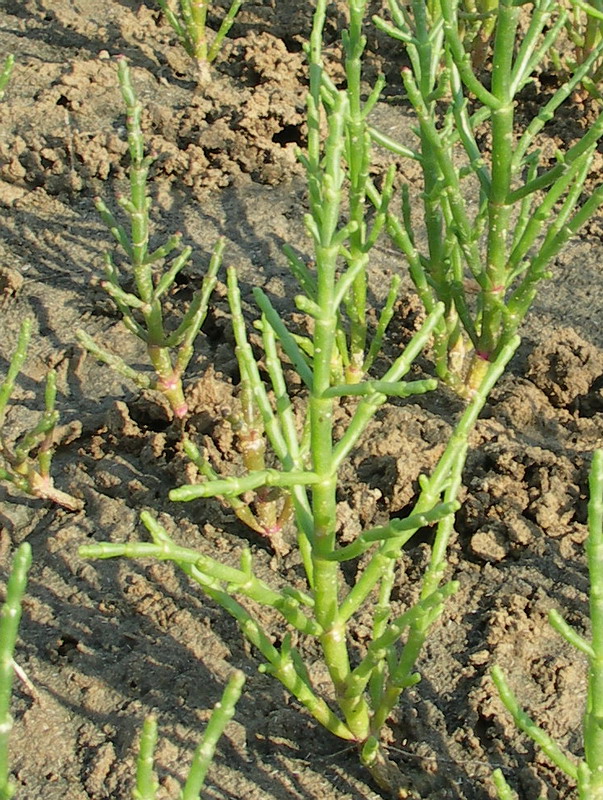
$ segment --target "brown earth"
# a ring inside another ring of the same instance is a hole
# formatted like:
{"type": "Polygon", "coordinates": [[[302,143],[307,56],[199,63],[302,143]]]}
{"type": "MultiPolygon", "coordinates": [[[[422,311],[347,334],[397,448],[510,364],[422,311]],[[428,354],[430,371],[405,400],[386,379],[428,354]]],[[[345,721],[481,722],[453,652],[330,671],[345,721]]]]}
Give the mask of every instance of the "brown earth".
{"type": "MultiPolygon", "coordinates": [[[[128,0],[5,0],[0,3],[0,53],[15,53],[16,69],[0,111],[0,269],[3,369],[24,315],[34,316],[36,329],[8,423],[14,433],[24,429],[39,410],[43,378],[49,365],[58,367],[63,438],[54,462],[55,483],[85,500],[85,511],[73,514],[0,488],[0,555],[4,575],[15,546],[28,539],[34,556],[17,657],[36,689],[35,697],[18,683],[14,700],[13,766],[20,800],[104,800],[130,797],[137,732],[150,709],[159,715],[160,798],[174,797],[200,731],[234,666],[247,673],[245,691],[216,758],[203,796],[231,800],[372,800],[380,796],[358,764],[356,754],[314,724],[270,677],[257,672],[257,657],[245,644],[234,622],[165,564],[82,561],[77,547],[95,540],[146,538],[137,514],[151,509],[179,541],[234,564],[245,538],[251,542],[260,574],[269,582],[298,581],[298,564],[294,550],[281,558],[216,502],[170,503],[166,493],[185,479],[177,432],[154,402],[78,349],[73,330],[80,326],[133,363],[144,364],[143,349],[133,342],[101,291],[90,286],[111,239],[92,206],[96,193],[110,201],[126,175],[123,112],[112,55],[126,54],[145,109],[143,123],[148,143],[158,154],[152,186],[157,237],[180,230],[196,252],[173,297],[174,307],[188,300],[219,234],[227,237],[227,262],[239,268],[245,295],[256,284],[285,299],[289,279],[281,247],[286,242],[303,249],[304,182],[294,151],[304,140],[304,43],[309,31],[311,8],[288,0],[245,3],[208,88],[198,92],[189,61],[155,7],[128,0]]],[[[473,436],[465,475],[466,493],[451,548],[449,573],[461,582],[420,659],[421,683],[404,695],[390,727],[390,753],[426,797],[480,800],[494,796],[489,773],[500,765],[522,797],[569,798],[574,788],[513,727],[495,696],[487,670],[499,662],[528,711],[562,744],[578,754],[587,675],[584,661],[546,625],[547,611],[555,606],[582,632],[589,625],[584,551],[588,467],[591,450],[603,445],[603,335],[601,331],[601,216],[560,257],[525,326],[522,348],[494,393],[473,436]]],[[[342,476],[340,512],[353,530],[407,509],[416,492],[418,475],[433,468],[461,405],[443,388],[421,402],[394,403],[381,410],[342,476]]],[[[189,390],[198,403],[188,424],[221,444],[220,409],[232,401],[231,381],[237,377],[223,286],[219,288],[189,373],[189,390]]],[[[374,121],[392,136],[408,136],[409,112],[399,100],[397,48],[374,36],[367,61],[368,74],[384,68],[392,86],[374,121]]],[[[430,544],[428,535],[406,547],[396,598],[401,607],[414,597],[430,544]]],[[[383,275],[405,267],[385,242],[376,252],[372,280],[376,301],[383,275]]],[[[547,137],[552,150],[587,112],[576,106],[547,137]]],[[[391,335],[403,337],[414,323],[416,304],[409,291],[391,335]]],[[[327,56],[337,63],[337,14],[327,24],[327,56]]],[[[418,176],[403,165],[405,177],[418,190],[418,176]]],[[[280,636],[276,620],[265,614],[267,629],[280,636]]],[[[533,89],[524,111],[539,100],[533,89]]],[[[362,645],[362,619],[355,632],[362,645]]]]}

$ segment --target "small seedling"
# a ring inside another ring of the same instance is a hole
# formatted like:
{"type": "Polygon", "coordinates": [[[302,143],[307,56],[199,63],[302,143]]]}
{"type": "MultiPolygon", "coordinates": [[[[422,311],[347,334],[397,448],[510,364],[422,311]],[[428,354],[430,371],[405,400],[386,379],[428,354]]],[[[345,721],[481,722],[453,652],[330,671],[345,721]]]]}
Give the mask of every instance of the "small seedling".
{"type": "Polygon", "coordinates": [[[141,387],[154,389],[164,395],[177,419],[186,416],[188,409],[183,392],[182,377],[193,354],[193,345],[206,316],[211,293],[215,285],[225,243],[221,238],[214,248],[208,270],[187,311],[172,331],[168,329],[164,320],[164,299],[175,283],[176,277],[189,261],[192,252],[190,247],[181,248],[181,234],[175,234],[154,250],[149,249],[150,210],[151,200],[147,193],[148,172],[155,156],[144,154],[144,142],[140,122],[142,108],[133,88],[126,59],[121,57],[118,63],[118,73],[122,94],[127,110],[127,126],[130,161],[130,192],[128,197],[120,197],[118,201],[130,221],[129,234],[101,199],[97,198],[96,207],[125,256],[125,263],[120,270],[109,255],[105,254],[105,280],[100,283],[121,313],[127,329],[144,342],[155,373],[154,378],[130,367],[118,356],[109,352],[99,345],[83,330],[78,330],[77,338],[87,350],[141,387]],[[134,292],[124,286],[133,278],[134,292]]]}
{"type": "MultiPolygon", "coordinates": [[[[55,488],[50,474],[50,470],[54,449],[54,432],[59,419],[59,413],[55,410],[56,390],[56,371],[50,370],[47,375],[45,394],[45,411],[37,425],[11,444],[4,435],[4,427],[8,406],[15,382],[24,364],[31,334],[32,322],[26,318],[21,325],[17,346],[10,363],[6,377],[0,385],[0,479],[9,482],[24,493],[45,500],[50,500],[70,510],[80,510],[83,506],[82,501],[55,488]]],[[[14,57],[10,54],[5,60],[0,76],[0,100],[2,100],[14,65],[14,57]]]]}
{"type": "Polygon", "coordinates": [[[197,63],[200,84],[208,83],[210,76],[209,67],[216,58],[242,4],[244,0],[233,0],[228,11],[210,45],[208,41],[207,13],[211,4],[209,0],[157,0],[168,21],[188,55],[197,63]]]}
{"type": "MultiPolygon", "coordinates": [[[[227,725],[234,716],[235,707],[240,697],[245,680],[244,673],[237,669],[230,678],[220,701],[216,704],[201,740],[194,752],[193,759],[184,785],[181,790],[178,800],[198,800],[209,768],[213,759],[218,741],[227,725]]],[[[157,740],[157,721],[152,715],[145,720],[141,734],[139,755],[137,761],[136,787],[133,792],[133,800],[156,800],[158,784],[154,774],[154,751],[157,740]]]]}
{"type": "MultiPolygon", "coordinates": [[[[231,412],[226,418],[234,433],[245,472],[263,472],[267,466],[266,457],[269,444],[263,419],[253,389],[253,374],[250,374],[248,363],[248,344],[246,338],[242,346],[237,344],[235,351],[239,369],[239,396],[240,410],[231,412]]],[[[283,555],[290,550],[283,537],[283,530],[293,515],[292,498],[288,491],[281,488],[260,486],[243,499],[235,495],[218,497],[225,505],[229,506],[245,525],[267,539],[276,554],[283,555]]],[[[206,480],[215,481],[221,477],[207,458],[203,457],[198,447],[187,437],[183,442],[183,450],[206,480]]],[[[241,306],[229,295],[234,331],[245,331],[245,326],[241,306]]]]}
{"type": "MultiPolygon", "coordinates": [[[[276,555],[284,555],[289,549],[283,538],[283,529],[290,520],[293,512],[291,498],[288,492],[273,488],[259,487],[256,491],[251,493],[254,499],[243,499],[237,496],[216,496],[223,504],[232,509],[235,514],[247,527],[266,538],[276,555]]],[[[265,470],[265,459],[266,441],[264,436],[263,423],[257,417],[257,411],[254,406],[247,409],[252,415],[252,425],[249,425],[244,416],[231,417],[233,427],[237,433],[242,460],[246,471],[265,470]]],[[[191,440],[187,438],[183,442],[183,448],[187,456],[196,467],[205,480],[214,481],[219,480],[220,476],[191,440]]]]}
{"type": "Polygon", "coordinates": [[[39,422],[30,430],[25,433],[14,443],[10,443],[3,434],[8,404],[14,388],[15,381],[23,366],[31,334],[31,320],[25,319],[21,326],[17,346],[10,363],[6,377],[0,385],[0,478],[9,482],[24,493],[45,500],[50,500],[72,511],[79,510],[84,506],[82,501],[55,488],[50,473],[51,464],[54,450],[54,432],[59,419],[59,412],[55,409],[56,393],[56,373],[53,369],[48,372],[45,393],[45,410],[39,422]]]}
{"type": "MultiPolygon", "coordinates": [[[[588,661],[587,696],[583,725],[584,757],[579,759],[561,749],[547,733],[535,723],[522,708],[510,688],[500,667],[495,665],[492,670],[492,677],[504,705],[518,728],[527,734],[556,766],[577,784],[579,800],[602,800],[603,796],[603,449],[594,453],[589,479],[590,499],[588,509],[588,534],[586,549],[590,588],[589,598],[591,629],[590,641],[571,627],[556,610],[549,611],[549,623],[567,642],[586,656],[588,661]]],[[[500,800],[517,800],[517,795],[510,787],[500,770],[496,770],[493,777],[500,800]]]]}

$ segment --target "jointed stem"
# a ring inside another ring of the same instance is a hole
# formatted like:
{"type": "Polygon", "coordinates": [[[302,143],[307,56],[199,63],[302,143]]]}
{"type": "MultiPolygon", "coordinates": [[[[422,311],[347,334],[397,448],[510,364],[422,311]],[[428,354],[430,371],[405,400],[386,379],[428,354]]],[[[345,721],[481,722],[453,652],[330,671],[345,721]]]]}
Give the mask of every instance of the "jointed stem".
{"type": "Polygon", "coordinates": [[[236,704],[240,698],[245,680],[245,674],[240,670],[236,670],[230,678],[220,701],[215,706],[200,743],[195,750],[192,763],[181,796],[181,800],[198,800],[209,768],[213,759],[218,742],[227,725],[234,716],[236,704]]]}
{"type": "Polygon", "coordinates": [[[118,64],[118,77],[127,112],[126,121],[130,159],[130,196],[120,198],[119,203],[129,219],[129,232],[121,225],[102,199],[96,198],[96,208],[125,255],[133,275],[136,293],[123,290],[121,273],[108,254],[105,258],[105,280],[101,284],[122,313],[126,327],[144,342],[155,374],[154,379],[129,367],[120,357],[110,353],[98,345],[83,331],[77,331],[78,340],[94,355],[143,387],[152,387],[163,394],[177,420],[188,413],[181,379],[193,355],[193,345],[205,318],[225,245],[223,239],[218,240],[213,250],[208,269],[201,286],[195,293],[187,312],[174,330],[167,330],[164,321],[164,296],[173,285],[177,276],[190,260],[191,247],[185,247],[179,253],[181,234],[175,234],[153,251],[149,250],[149,215],[151,200],[147,193],[148,172],[155,156],[144,154],[145,147],[141,126],[142,107],[133,87],[126,58],[120,57],[118,64]]]}
{"type": "MultiPolygon", "coordinates": [[[[397,147],[382,135],[375,138],[387,147],[420,163],[424,177],[423,215],[427,238],[426,254],[420,252],[413,233],[408,195],[403,195],[401,216],[388,212],[387,226],[390,236],[407,258],[411,276],[428,313],[438,300],[445,304],[445,316],[434,332],[434,351],[437,374],[463,396],[470,398],[503,345],[517,331],[542,280],[550,274],[548,266],[563,244],[598,206],[602,197],[597,191],[579,208],[581,189],[593,157],[592,147],[603,135],[603,115],[592,124],[581,139],[548,168],[542,168],[534,138],[603,56],[603,41],[595,35],[592,50],[542,108],[515,142],[514,100],[553,47],[568,15],[554,0],[536,0],[526,29],[517,35],[521,3],[511,0],[497,0],[496,14],[486,18],[493,25],[494,39],[490,86],[483,85],[475,72],[464,22],[471,26],[488,4],[467,0],[439,0],[434,3],[389,1],[393,24],[376,19],[380,28],[404,43],[412,68],[402,70],[403,83],[418,120],[419,152],[397,147]],[[492,143],[485,154],[476,132],[489,121],[492,143]],[[470,204],[467,193],[473,190],[467,176],[478,178],[476,201],[470,204]],[[481,107],[471,115],[468,110],[471,93],[481,107]],[[447,94],[452,98],[444,112],[437,101],[447,94]],[[459,167],[459,144],[466,166],[459,167]],[[544,201],[536,192],[547,191],[544,201]]],[[[372,185],[368,191],[371,201],[378,206],[380,195],[372,185]]]]}
{"type": "Polygon", "coordinates": [[[14,65],[14,56],[11,54],[6,57],[6,58],[2,67],[0,71],[0,101],[3,99],[5,90],[10,78],[14,65]]]}
{"type": "Polygon", "coordinates": [[[208,44],[207,29],[207,13],[210,6],[210,0],[178,0],[179,12],[174,12],[169,4],[169,0],[157,0],[168,21],[188,55],[195,60],[198,70],[198,79],[201,86],[210,80],[209,65],[215,60],[244,0],[232,0],[230,7],[224,17],[211,45],[208,44]]]}
{"type": "Polygon", "coordinates": [[[6,377],[0,385],[0,479],[10,482],[22,492],[44,500],[50,500],[72,511],[80,510],[83,506],[82,501],[54,487],[50,471],[54,448],[54,432],[59,419],[59,412],[55,409],[56,393],[56,372],[50,369],[47,375],[45,393],[45,410],[36,425],[23,433],[15,443],[9,443],[1,433],[5,421],[7,405],[14,388],[15,381],[24,364],[31,333],[31,319],[25,319],[21,326],[17,346],[10,363],[6,377]],[[30,455],[34,451],[35,455],[30,455]]]}
{"type": "Polygon", "coordinates": [[[509,0],[500,0],[492,72],[492,92],[496,101],[492,114],[492,177],[488,202],[488,227],[487,260],[484,283],[481,332],[477,347],[477,356],[489,360],[499,338],[506,283],[507,244],[512,206],[508,202],[511,180],[511,160],[513,149],[513,100],[511,84],[511,73],[515,35],[520,9],[509,0]]]}
{"type": "Polygon", "coordinates": [[[6,599],[0,614],[0,800],[9,800],[15,793],[15,787],[9,776],[9,738],[13,723],[10,707],[14,669],[13,664],[13,657],[22,610],[22,602],[27,582],[27,575],[32,562],[31,548],[28,543],[23,543],[16,551],[6,589],[6,599]]]}
{"type": "Polygon", "coordinates": [[[603,797],[603,450],[595,451],[590,476],[590,498],[588,512],[589,534],[586,545],[590,582],[590,615],[592,630],[592,655],[589,660],[589,674],[587,706],[584,722],[584,736],[585,760],[589,770],[591,797],[598,800],[603,797]]]}

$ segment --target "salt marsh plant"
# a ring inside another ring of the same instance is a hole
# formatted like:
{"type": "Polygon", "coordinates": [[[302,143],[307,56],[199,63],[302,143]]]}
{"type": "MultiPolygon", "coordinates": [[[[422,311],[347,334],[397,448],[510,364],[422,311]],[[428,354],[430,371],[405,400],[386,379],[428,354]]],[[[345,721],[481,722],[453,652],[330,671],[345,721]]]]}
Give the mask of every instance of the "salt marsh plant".
{"type": "MultiPolygon", "coordinates": [[[[370,330],[367,320],[367,268],[371,251],[383,228],[394,179],[394,167],[386,173],[380,205],[372,220],[365,214],[372,146],[367,120],[385,83],[380,76],[367,98],[363,100],[362,59],[367,40],[362,31],[366,4],[357,0],[349,4],[349,27],[343,33],[344,64],[347,81],[345,107],[340,109],[341,126],[332,134],[342,136],[340,154],[346,166],[346,178],[337,189],[345,196],[347,208],[347,227],[337,254],[346,263],[346,274],[340,285],[342,313],[337,314],[336,345],[331,366],[332,376],[339,383],[358,383],[369,372],[380,349],[389,324],[400,284],[400,277],[396,274],[391,279],[385,301],[374,329],[370,330]]],[[[341,99],[333,83],[317,62],[311,61],[310,69],[321,72],[321,100],[310,96],[308,120],[308,152],[299,154],[307,173],[311,213],[305,218],[309,235],[317,239],[316,222],[322,215],[330,177],[321,174],[321,103],[329,110],[341,104],[341,99]]],[[[291,496],[285,489],[258,487],[253,507],[237,497],[223,498],[247,526],[270,539],[276,552],[283,550],[282,531],[291,514],[291,496]]],[[[246,469],[258,473],[264,469],[266,444],[264,426],[254,399],[251,381],[241,347],[237,347],[236,353],[239,365],[241,413],[231,418],[246,469]]],[[[316,302],[318,287],[315,275],[293,248],[286,246],[284,250],[292,273],[305,294],[298,299],[299,310],[306,310],[308,301],[316,302]]],[[[194,443],[188,440],[183,444],[187,454],[205,478],[214,480],[219,477],[194,443]]],[[[297,344],[295,364],[312,356],[314,344],[307,336],[297,332],[293,337],[297,344]]],[[[283,329],[267,298],[262,295],[259,301],[273,324],[283,329]]],[[[231,306],[236,328],[240,330],[243,323],[239,308],[231,306]]],[[[320,52],[315,41],[315,57],[320,52]]]]}
{"type": "MultiPolygon", "coordinates": [[[[577,0],[569,0],[570,7],[565,27],[566,33],[573,46],[573,53],[569,55],[562,53],[560,49],[552,48],[550,55],[551,61],[560,75],[570,74],[587,59],[603,39],[603,2],[598,0],[588,3],[577,0]]],[[[603,77],[603,60],[600,55],[593,63],[589,72],[583,79],[581,85],[594,99],[603,100],[600,84],[603,77]]]]}
{"type": "MultiPolygon", "coordinates": [[[[513,352],[513,345],[505,348],[468,406],[432,476],[422,478],[420,494],[409,516],[365,531],[349,544],[339,547],[336,496],[339,466],[372,415],[386,398],[382,391],[397,391],[399,396],[428,387],[393,379],[410,367],[410,360],[429,336],[432,318],[382,380],[350,385],[361,399],[344,437],[335,443],[328,415],[334,399],[342,396],[343,386],[328,386],[321,397],[309,396],[309,451],[306,456],[293,434],[290,399],[281,393],[277,412],[269,404],[266,389],[257,379],[257,387],[270,429],[282,454],[280,468],[178,488],[169,493],[175,502],[220,495],[239,497],[260,486],[286,487],[293,497],[298,541],[307,582],[305,591],[291,584],[276,589],[256,576],[250,549],[243,549],[238,569],[176,543],[148,511],[140,515],[153,543],[101,543],[80,548],[80,555],[91,558],[148,557],[175,562],[213,600],[236,620],[244,636],[258,650],[264,662],[259,669],[273,675],[321,725],[337,737],[357,745],[361,759],[379,786],[393,797],[415,797],[409,782],[386,755],[381,736],[402,692],[421,679],[414,666],[428,634],[442,612],[444,601],[459,588],[455,581],[442,582],[447,566],[446,555],[467,446],[467,437],[490,390],[513,352]],[[430,562],[420,589],[420,600],[400,614],[396,612],[391,597],[401,550],[418,529],[437,524],[430,562]],[[303,653],[305,647],[293,643],[301,637],[316,642],[331,679],[330,691],[325,695],[314,686],[303,653]],[[247,606],[245,600],[273,609],[282,626],[276,635],[280,645],[247,606]],[[353,633],[356,616],[372,617],[371,632],[360,657],[354,657],[353,633]],[[349,588],[344,579],[342,567],[347,561],[357,568],[355,583],[349,588]]],[[[264,337],[274,346],[276,337],[265,322],[264,337]]],[[[275,362],[269,369],[283,383],[281,365],[275,362]]]]}
{"type": "MultiPolygon", "coordinates": [[[[396,274],[391,279],[388,294],[371,337],[367,323],[367,267],[372,249],[383,228],[392,192],[395,171],[393,165],[384,177],[383,189],[374,219],[370,223],[366,210],[367,193],[370,187],[369,171],[372,160],[372,144],[367,120],[385,84],[381,75],[364,100],[362,80],[362,59],[366,44],[363,26],[367,0],[353,0],[348,4],[349,25],[342,35],[346,81],[345,104],[332,82],[315,59],[320,57],[319,43],[313,42],[307,51],[310,55],[310,71],[321,74],[321,98],[311,91],[308,103],[308,145],[306,154],[300,152],[300,158],[306,170],[311,213],[306,218],[306,228],[315,241],[318,237],[316,225],[322,214],[321,208],[330,189],[321,172],[320,154],[320,110],[323,102],[328,113],[338,107],[342,125],[330,135],[342,137],[342,146],[338,155],[345,160],[347,181],[338,187],[338,192],[345,192],[347,203],[347,228],[337,255],[342,255],[347,267],[346,277],[341,287],[344,315],[340,314],[337,327],[333,367],[338,373],[338,380],[353,383],[365,377],[373,364],[392,316],[401,278],[396,274]]],[[[307,296],[314,302],[318,289],[315,278],[292,249],[287,247],[285,251],[291,269],[307,296]]],[[[319,1],[316,14],[325,14],[319,1]]],[[[302,341],[302,347],[311,348],[311,343],[302,341]]]]}
{"type": "MultiPolygon", "coordinates": [[[[390,236],[408,260],[411,276],[427,311],[443,301],[446,311],[436,328],[434,346],[437,374],[462,394],[471,395],[491,362],[522,324],[542,281],[552,275],[551,264],[565,243],[595,213],[603,199],[602,185],[583,195],[596,147],[603,133],[603,114],[596,119],[577,142],[564,152],[556,152],[553,164],[546,163],[538,146],[538,135],[603,54],[603,42],[598,42],[580,65],[547,102],[519,135],[516,130],[515,111],[519,95],[552,48],[567,19],[567,10],[560,10],[555,0],[536,0],[526,31],[517,34],[521,6],[511,0],[499,0],[495,23],[490,86],[478,78],[471,65],[471,59],[459,32],[459,0],[443,0],[430,4],[417,0],[405,5],[389,0],[392,22],[376,19],[377,25],[404,44],[412,66],[402,71],[403,84],[417,117],[418,148],[399,145],[374,130],[374,139],[394,151],[419,163],[424,176],[423,209],[426,243],[424,247],[413,224],[408,190],[404,190],[401,215],[388,211],[387,225],[390,236]]],[[[372,199],[379,206],[383,196],[373,188],[372,199]]]]}
{"type": "Polygon", "coordinates": [[[384,728],[404,689],[420,680],[413,667],[431,628],[441,614],[445,599],[457,590],[456,581],[445,582],[447,544],[452,528],[469,434],[491,388],[511,356],[517,340],[507,342],[468,405],[431,477],[421,477],[419,494],[408,516],[365,531],[343,546],[338,535],[337,494],[341,468],[377,411],[390,397],[402,398],[432,390],[436,384],[432,379],[405,380],[415,360],[441,320],[443,305],[436,305],[408,345],[381,377],[346,380],[341,368],[340,332],[344,329],[348,296],[361,267],[349,263],[350,242],[360,223],[344,216],[344,188],[352,173],[349,163],[354,143],[345,133],[350,116],[348,92],[336,89],[323,73],[321,49],[326,0],[318,2],[309,50],[308,148],[304,158],[310,189],[310,213],[305,221],[313,243],[313,269],[304,265],[296,305],[306,316],[305,336],[295,336],[259,287],[253,293],[262,315],[257,323],[263,343],[262,361],[269,384],[265,384],[247,334],[235,269],[228,269],[228,294],[238,357],[258,409],[276,465],[174,489],[169,497],[176,502],[216,496],[244,499],[247,492],[263,487],[285,489],[292,497],[298,547],[305,576],[305,589],[289,585],[274,589],[255,574],[251,550],[244,548],[238,569],[176,543],[148,511],[140,515],[153,543],[103,543],[81,548],[83,557],[151,557],[174,562],[238,623],[243,634],[262,656],[263,670],[275,676],[321,725],[335,735],[358,746],[360,757],[380,787],[397,798],[413,794],[408,782],[386,755],[382,739],[384,728]],[[397,564],[403,548],[418,528],[437,525],[431,557],[416,603],[401,612],[391,602],[397,564]],[[300,639],[310,640],[318,648],[331,681],[329,691],[323,694],[314,686],[300,639]],[[302,384],[303,411],[301,418],[285,381],[285,365],[294,367],[302,384]],[[370,615],[373,623],[360,655],[352,641],[356,617],[370,615]],[[258,604],[271,608],[281,628],[274,638],[252,609],[258,604]],[[350,586],[343,577],[346,566],[354,566],[357,575],[350,586]],[[336,419],[344,403],[350,414],[347,424],[336,419]],[[321,135],[321,121],[326,127],[326,137],[321,135]]]}
{"type": "Polygon", "coordinates": [[[52,459],[54,452],[54,432],[59,419],[59,412],[55,409],[56,393],[56,372],[50,369],[47,375],[45,393],[45,410],[37,424],[12,443],[5,434],[5,424],[8,406],[16,380],[24,364],[31,333],[32,321],[26,318],[21,326],[17,344],[9,365],[6,377],[0,385],[0,478],[12,484],[23,493],[45,500],[50,500],[70,510],[80,510],[83,505],[82,501],[58,489],[54,485],[50,472],[52,459]]]}
{"type": "Polygon", "coordinates": [[[149,245],[151,200],[147,192],[148,171],[155,158],[152,154],[145,155],[145,147],[141,126],[141,105],[132,85],[126,59],[120,56],[118,63],[118,74],[122,94],[127,110],[127,127],[130,163],[129,176],[130,189],[129,196],[120,196],[118,201],[129,221],[129,233],[100,197],[96,199],[96,207],[125,256],[121,268],[115,265],[110,254],[105,254],[105,280],[100,283],[121,313],[127,329],[143,341],[155,373],[154,377],[133,369],[119,357],[99,345],[83,330],[77,331],[77,338],[87,350],[141,387],[153,389],[163,394],[177,419],[184,417],[188,410],[184,396],[182,378],[193,354],[194,342],[207,313],[209,298],[215,285],[225,241],[219,240],[214,248],[208,269],[201,286],[195,293],[188,309],[180,321],[169,329],[165,322],[164,301],[179,273],[188,264],[192,251],[190,247],[181,248],[181,235],[177,233],[169,237],[165,243],[152,250],[149,245]]]}
{"type": "Polygon", "coordinates": [[[10,711],[14,673],[14,655],[22,609],[22,601],[26,588],[28,572],[31,564],[31,546],[24,542],[16,551],[6,589],[6,597],[0,613],[0,800],[9,800],[14,795],[16,788],[10,777],[9,740],[13,725],[13,720],[10,711]]]}
{"type": "MultiPolygon", "coordinates": [[[[292,505],[290,493],[283,489],[260,486],[253,493],[251,498],[248,494],[245,500],[233,495],[226,496],[216,495],[221,502],[232,509],[236,516],[248,527],[269,540],[270,545],[276,554],[285,554],[289,549],[283,538],[283,530],[290,521],[292,514],[292,505]]],[[[241,455],[244,469],[249,472],[263,471],[266,467],[267,444],[264,424],[254,399],[251,382],[247,376],[245,365],[237,352],[240,370],[240,389],[241,411],[230,415],[228,419],[235,434],[238,450],[241,455]]],[[[214,481],[221,478],[206,456],[202,454],[198,446],[189,438],[185,437],[182,443],[186,455],[205,479],[214,481]]]]}
{"type": "MultiPolygon", "coordinates": [[[[601,800],[603,796],[603,449],[594,453],[589,479],[590,499],[588,509],[588,537],[586,543],[587,562],[590,584],[589,601],[591,629],[590,638],[586,638],[569,625],[555,609],[550,612],[549,621],[554,629],[588,659],[588,675],[586,707],[583,722],[584,757],[578,759],[564,751],[522,708],[509,686],[501,668],[496,665],[492,670],[492,676],[503,703],[519,729],[526,733],[556,766],[577,784],[578,800],[601,800]]],[[[500,800],[517,800],[517,796],[508,784],[501,771],[497,769],[493,776],[500,800]]]]}
{"type": "MultiPolygon", "coordinates": [[[[45,500],[50,500],[70,510],[80,510],[83,505],[82,501],[58,489],[54,486],[50,471],[54,448],[54,432],[59,419],[59,412],[55,409],[56,393],[56,371],[50,370],[47,375],[45,393],[45,410],[37,424],[14,441],[10,441],[6,435],[5,425],[8,406],[16,380],[24,364],[31,335],[32,321],[26,318],[21,325],[17,345],[10,362],[5,379],[0,384],[0,479],[9,483],[25,494],[45,500]]],[[[14,65],[14,57],[10,54],[5,60],[0,76],[0,101],[2,99],[14,65]]]]}
{"type": "MultiPolygon", "coordinates": [[[[214,708],[202,738],[195,750],[185,783],[181,790],[178,800],[198,800],[210,765],[213,759],[218,742],[226,726],[234,716],[235,707],[240,697],[245,680],[244,672],[236,670],[229,680],[221,699],[214,708]]],[[[133,800],[156,800],[158,787],[154,772],[154,751],[157,740],[157,721],[152,715],[145,720],[141,734],[139,755],[137,761],[136,786],[133,792],[133,800]]]]}
{"type": "Polygon", "coordinates": [[[157,0],[159,5],[188,55],[194,60],[197,66],[200,84],[206,83],[210,77],[209,66],[216,58],[242,4],[244,0],[233,0],[210,44],[208,38],[207,13],[211,6],[210,0],[176,0],[172,2],[168,0],[157,0]]]}

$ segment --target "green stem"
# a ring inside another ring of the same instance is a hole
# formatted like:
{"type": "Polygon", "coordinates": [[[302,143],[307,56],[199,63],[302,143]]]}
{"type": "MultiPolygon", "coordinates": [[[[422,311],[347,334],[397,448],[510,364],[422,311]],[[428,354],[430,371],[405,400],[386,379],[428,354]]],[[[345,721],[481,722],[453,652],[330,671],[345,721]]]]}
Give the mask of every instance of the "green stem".
{"type": "Polygon", "coordinates": [[[218,742],[227,725],[234,716],[236,704],[240,698],[245,680],[245,674],[237,669],[230,678],[220,701],[216,704],[201,740],[194,752],[192,763],[184,786],[181,795],[181,800],[198,800],[210,765],[213,759],[218,742]]]}
{"type": "Polygon", "coordinates": [[[10,78],[14,65],[14,56],[11,54],[6,57],[0,73],[0,101],[3,99],[6,87],[10,78]]]}
{"type": "MultiPolygon", "coordinates": [[[[458,456],[459,449],[465,446],[467,438],[473,427],[494,385],[499,378],[519,344],[519,337],[514,337],[502,350],[496,361],[490,365],[487,374],[458,423],[431,477],[427,480],[422,481],[422,490],[418,500],[410,514],[421,514],[431,510],[439,502],[440,496],[450,476],[450,471],[458,456]]],[[[391,560],[396,558],[399,552],[400,543],[393,540],[384,542],[342,602],[340,612],[343,618],[350,618],[362,605],[387,568],[391,560]]]]}
{"type": "Polygon", "coordinates": [[[566,755],[545,731],[537,725],[521,707],[509,686],[500,667],[497,665],[492,668],[491,674],[501,699],[506,708],[512,716],[517,727],[528,735],[543,751],[559,769],[574,780],[578,779],[578,769],[576,763],[570,759],[566,755]]]}
{"type": "Polygon", "coordinates": [[[589,534],[586,544],[586,548],[590,581],[590,615],[592,630],[592,655],[589,659],[589,669],[587,707],[584,722],[584,738],[585,758],[590,774],[590,797],[597,800],[603,797],[603,451],[599,450],[594,453],[590,476],[590,498],[588,510],[588,524],[589,534]]]}
{"type": "Polygon", "coordinates": [[[218,30],[208,53],[207,61],[211,63],[216,59],[224,39],[228,34],[234,22],[236,16],[244,0],[233,0],[229,9],[218,30]]]}
{"type": "Polygon", "coordinates": [[[27,318],[21,323],[17,345],[10,362],[6,377],[0,386],[0,431],[4,424],[6,413],[6,408],[14,387],[15,381],[24,365],[31,336],[32,323],[31,319],[27,318]]]}
{"type": "Polygon", "coordinates": [[[144,721],[140,738],[139,754],[136,763],[136,786],[132,793],[133,800],[156,800],[156,794],[159,786],[154,773],[154,752],[157,741],[157,722],[155,716],[149,715],[144,721]]]}
{"type": "Polygon", "coordinates": [[[482,324],[476,352],[479,357],[488,360],[497,345],[502,322],[502,309],[506,287],[507,245],[512,207],[508,201],[512,175],[511,168],[513,149],[513,123],[514,115],[511,79],[514,45],[520,9],[509,0],[500,0],[492,70],[492,93],[496,99],[492,113],[492,171],[490,193],[488,200],[488,235],[485,276],[482,297],[482,324]]]}
{"type": "Polygon", "coordinates": [[[518,800],[517,795],[511,788],[507,782],[501,769],[497,769],[492,772],[492,777],[499,800],[518,800]]]}
{"type": "Polygon", "coordinates": [[[6,589],[6,599],[0,612],[0,800],[9,800],[15,794],[15,787],[9,776],[9,739],[13,724],[10,708],[14,670],[13,665],[13,658],[22,611],[22,602],[27,582],[27,576],[32,560],[30,544],[24,542],[16,551],[6,589]]]}
{"type": "Polygon", "coordinates": [[[350,365],[347,372],[347,382],[353,382],[362,376],[367,329],[366,324],[366,298],[367,286],[366,263],[368,256],[365,251],[366,240],[365,201],[370,159],[370,139],[361,102],[361,58],[367,41],[362,32],[362,24],[367,0],[352,0],[349,4],[350,21],[348,30],[344,31],[343,40],[346,55],[345,66],[347,81],[348,115],[345,129],[348,172],[350,184],[349,199],[350,207],[349,220],[356,222],[356,230],[350,235],[348,269],[352,269],[357,264],[362,264],[354,281],[350,299],[347,305],[350,318],[350,365]]]}

